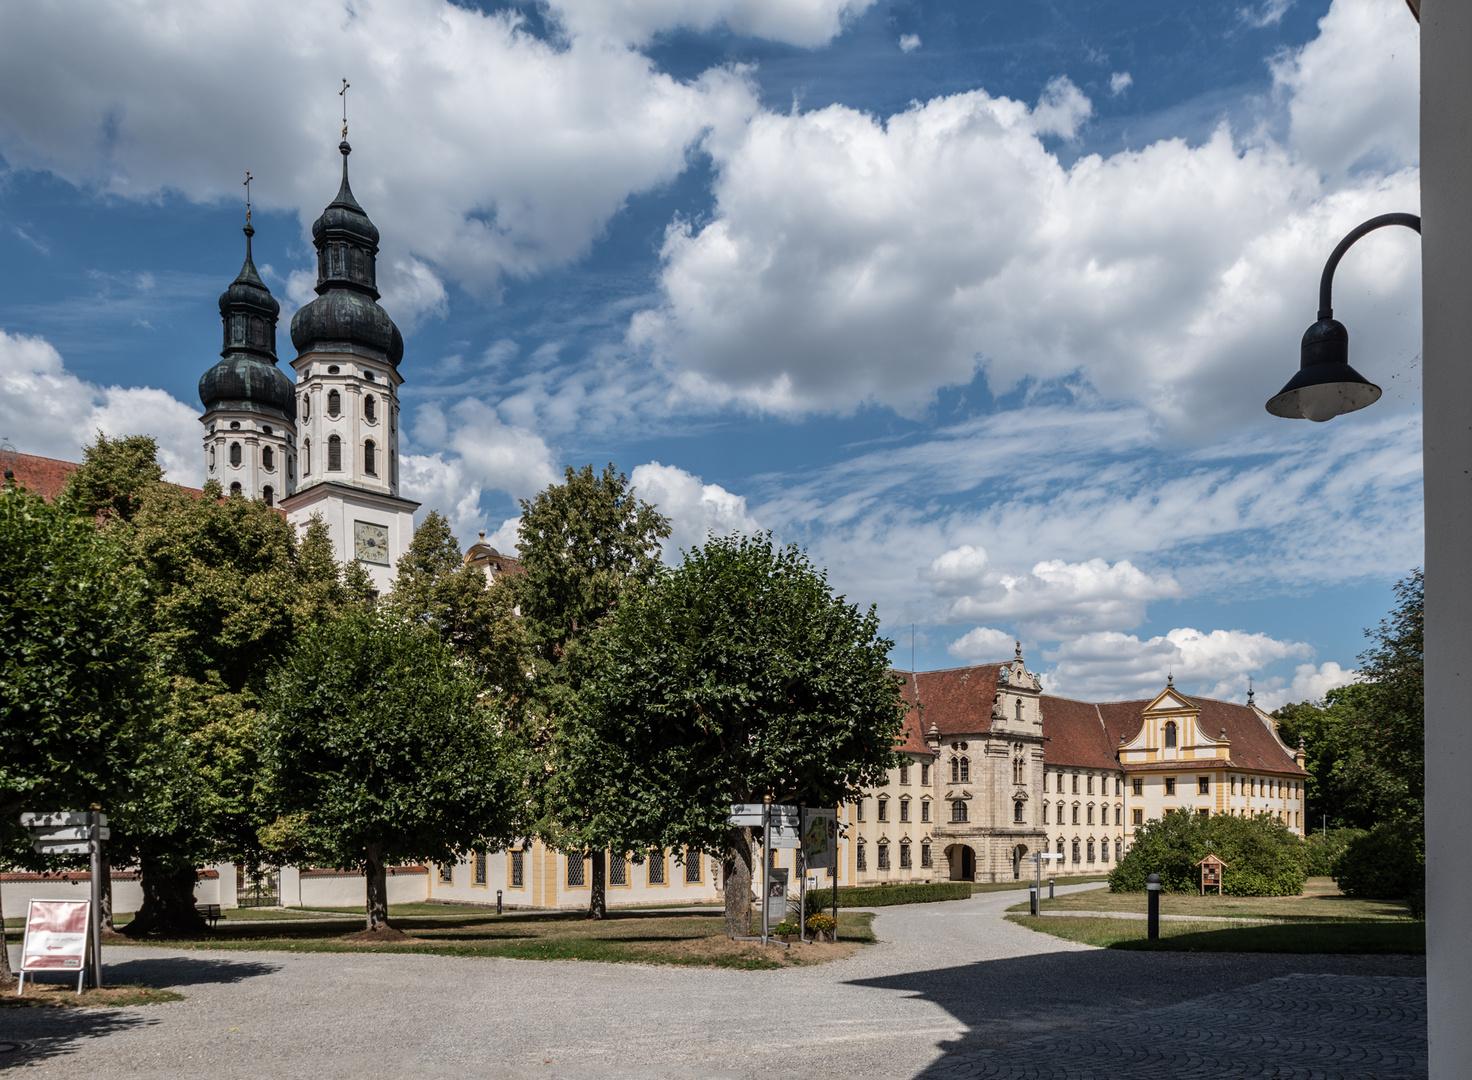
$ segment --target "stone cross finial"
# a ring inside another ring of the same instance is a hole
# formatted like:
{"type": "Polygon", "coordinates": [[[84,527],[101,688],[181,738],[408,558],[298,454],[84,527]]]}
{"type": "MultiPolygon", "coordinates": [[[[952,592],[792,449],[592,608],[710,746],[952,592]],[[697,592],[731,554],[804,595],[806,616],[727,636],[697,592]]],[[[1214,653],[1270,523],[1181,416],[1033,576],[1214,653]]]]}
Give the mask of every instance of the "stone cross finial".
{"type": "Polygon", "coordinates": [[[243,183],[246,190],[247,210],[246,225],[251,224],[251,206],[250,185],[253,179],[251,172],[247,170],[245,175],[245,179],[243,183]]]}
{"type": "Polygon", "coordinates": [[[339,92],[342,102],[343,119],[342,138],[346,140],[348,132],[348,128],[346,108],[346,90],[350,88],[350,84],[345,77],[342,80],[342,88],[339,92]]]}

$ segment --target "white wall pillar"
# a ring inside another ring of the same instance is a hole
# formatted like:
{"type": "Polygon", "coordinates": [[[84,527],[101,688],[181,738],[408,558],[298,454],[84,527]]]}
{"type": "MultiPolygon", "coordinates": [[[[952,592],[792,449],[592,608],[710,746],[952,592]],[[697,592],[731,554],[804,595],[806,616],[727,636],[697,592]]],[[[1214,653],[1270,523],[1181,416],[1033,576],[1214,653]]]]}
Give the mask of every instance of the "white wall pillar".
{"type": "Polygon", "coordinates": [[[1421,167],[1423,234],[1423,375],[1426,546],[1425,565],[1426,794],[1428,977],[1430,1076],[1435,1080],[1465,1076],[1472,1051],[1472,889],[1472,830],[1463,819],[1466,788],[1472,763],[1472,507],[1472,5],[1463,0],[1424,0],[1421,10],[1421,167]]]}
{"type": "Polygon", "coordinates": [[[278,904],[283,907],[298,907],[302,906],[299,868],[295,866],[282,866],[278,872],[278,904]]]}

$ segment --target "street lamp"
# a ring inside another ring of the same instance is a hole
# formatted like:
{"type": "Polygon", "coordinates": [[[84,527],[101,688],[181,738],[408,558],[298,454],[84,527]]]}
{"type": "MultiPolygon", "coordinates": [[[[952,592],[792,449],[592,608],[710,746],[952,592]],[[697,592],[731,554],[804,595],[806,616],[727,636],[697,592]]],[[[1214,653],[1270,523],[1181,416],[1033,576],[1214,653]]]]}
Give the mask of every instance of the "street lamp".
{"type": "Polygon", "coordinates": [[[1348,333],[1343,324],[1333,318],[1331,298],[1334,271],[1342,257],[1356,241],[1373,230],[1390,225],[1403,225],[1420,233],[1420,216],[1404,213],[1391,213],[1369,219],[1348,233],[1329,257],[1321,276],[1318,319],[1305,333],[1301,345],[1301,366],[1299,372],[1266,405],[1267,411],[1276,416],[1322,422],[1373,404],[1382,394],[1381,388],[1361,376],[1348,362],[1348,333]]]}

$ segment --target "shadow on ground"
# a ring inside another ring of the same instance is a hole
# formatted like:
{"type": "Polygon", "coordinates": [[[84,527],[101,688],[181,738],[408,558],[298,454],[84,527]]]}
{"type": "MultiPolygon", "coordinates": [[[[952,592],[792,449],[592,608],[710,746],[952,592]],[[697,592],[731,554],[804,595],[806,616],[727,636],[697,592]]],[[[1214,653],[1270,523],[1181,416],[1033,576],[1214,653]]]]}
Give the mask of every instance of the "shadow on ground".
{"type": "Polygon", "coordinates": [[[1225,953],[1145,953],[1093,949],[978,962],[869,979],[853,980],[850,985],[908,993],[944,1008],[967,1028],[961,1037],[936,1044],[943,1055],[966,1055],[999,1048],[1024,1039],[1102,1023],[1126,1021],[1139,1013],[1252,986],[1285,974],[1425,977],[1425,958],[1396,956],[1331,956],[1225,953]]]}
{"type": "Polygon", "coordinates": [[[279,965],[266,962],[169,956],[154,957],[107,963],[104,968],[104,980],[108,985],[139,984],[153,988],[180,988],[205,984],[235,983],[250,978],[273,974],[280,969],[279,965]]]}
{"type": "Polygon", "coordinates": [[[89,1040],[106,1037],[123,1031],[155,1024],[159,1021],[141,1009],[78,1008],[30,1008],[10,1010],[0,1013],[4,1030],[0,1032],[0,1051],[7,1045],[19,1048],[0,1052],[0,1071],[79,1050],[89,1040]]]}

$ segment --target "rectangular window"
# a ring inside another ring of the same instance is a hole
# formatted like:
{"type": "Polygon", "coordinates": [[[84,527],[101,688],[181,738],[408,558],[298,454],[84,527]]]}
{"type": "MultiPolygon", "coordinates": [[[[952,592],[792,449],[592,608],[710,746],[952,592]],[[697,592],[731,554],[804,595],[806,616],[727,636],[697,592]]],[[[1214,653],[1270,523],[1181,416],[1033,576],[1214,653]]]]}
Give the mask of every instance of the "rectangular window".
{"type": "Polygon", "coordinates": [[[866,845],[864,841],[860,840],[856,847],[856,864],[858,872],[867,872],[866,845]]]}
{"type": "Polygon", "coordinates": [[[855,802],[856,816],[856,821],[861,822],[865,821],[864,814],[864,806],[865,800],[861,798],[855,802]]]}
{"type": "Polygon", "coordinates": [[[1167,777],[1164,781],[1166,796],[1174,796],[1176,793],[1176,780],[1172,777],[1167,777]]]}
{"type": "Polygon", "coordinates": [[[1087,807],[1086,816],[1086,822],[1089,826],[1094,824],[1094,807],[1092,803],[1087,807]]]}
{"type": "Polygon", "coordinates": [[[453,864],[440,864],[439,869],[439,882],[443,884],[453,884],[453,864]]]}
{"type": "Polygon", "coordinates": [[[962,800],[954,800],[951,805],[952,811],[952,816],[951,821],[954,823],[965,823],[968,819],[966,803],[962,800]]]}
{"type": "Polygon", "coordinates": [[[931,803],[929,799],[924,799],[921,805],[921,821],[928,824],[931,820],[931,803]]]}
{"type": "Polygon", "coordinates": [[[900,856],[900,869],[905,870],[912,869],[911,847],[910,843],[905,842],[901,842],[899,846],[900,856]]]}
{"type": "Polygon", "coordinates": [[[910,813],[910,799],[908,797],[900,799],[900,822],[908,822],[911,820],[910,813]]]}
{"type": "Polygon", "coordinates": [[[1116,797],[1122,796],[1123,786],[1122,778],[1115,778],[1115,793],[1116,797]]]}
{"type": "Polygon", "coordinates": [[[889,844],[881,841],[877,846],[877,868],[881,871],[890,870],[889,844]]]}
{"type": "Polygon", "coordinates": [[[1143,778],[1135,778],[1131,780],[1132,788],[1132,794],[1135,796],[1143,796],[1143,778]]]}
{"type": "Polygon", "coordinates": [[[1087,862],[1091,864],[1095,861],[1095,842],[1091,840],[1087,842],[1086,849],[1087,862]]]}
{"type": "Polygon", "coordinates": [[[1210,795],[1210,778],[1207,776],[1200,776],[1198,779],[1198,795],[1210,795]]]}
{"type": "Polygon", "coordinates": [[[1122,857],[1122,840],[1115,840],[1115,861],[1118,862],[1122,857]]]}
{"type": "Polygon", "coordinates": [[[1110,846],[1107,839],[1101,842],[1100,849],[1101,861],[1107,863],[1110,861],[1109,853],[1110,851],[1110,846]]]}
{"type": "Polygon", "coordinates": [[[1091,774],[1086,777],[1086,793],[1092,795],[1094,792],[1094,776],[1091,774]]]}
{"type": "Polygon", "coordinates": [[[1043,774],[1043,785],[1042,789],[1043,793],[1049,793],[1049,775],[1045,770],[1043,774]]]}
{"type": "Polygon", "coordinates": [[[566,854],[566,883],[568,888],[581,888],[585,886],[585,858],[581,852],[566,854]]]}
{"type": "Polygon", "coordinates": [[[969,782],[969,759],[964,757],[960,759],[960,782],[964,783],[969,782]]]}
{"type": "Polygon", "coordinates": [[[625,886],[629,885],[628,872],[628,858],[622,854],[615,856],[610,856],[609,871],[608,877],[610,886],[625,886]]]}
{"type": "Polygon", "coordinates": [[[687,851],[685,859],[685,880],[686,884],[701,883],[701,856],[699,852],[687,851]]]}
{"type": "Polygon", "coordinates": [[[922,842],[921,847],[921,869],[929,869],[933,868],[932,846],[927,842],[922,842]]]}
{"type": "Polygon", "coordinates": [[[1079,793],[1079,775],[1075,773],[1072,776],[1072,793],[1076,794],[1079,793]]]}
{"type": "Polygon", "coordinates": [[[666,885],[665,868],[665,856],[663,850],[650,852],[647,863],[648,871],[648,885],[666,885]]]}
{"type": "Polygon", "coordinates": [[[511,863],[510,882],[510,888],[524,888],[524,850],[512,850],[510,854],[511,863]]]}
{"type": "Polygon", "coordinates": [[[1116,805],[1114,811],[1114,825],[1122,825],[1122,806],[1116,805]]]}
{"type": "Polygon", "coordinates": [[[1045,802],[1042,806],[1042,824],[1047,825],[1049,820],[1048,808],[1049,804],[1045,802]]]}
{"type": "Polygon", "coordinates": [[[910,781],[910,766],[904,765],[899,768],[899,781],[900,785],[909,785],[910,781]]]}
{"type": "Polygon", "coordinates": [[[1237,778],[1235,775],[1230,777],[1230,794],[1235,797],[1238,794],[1237,787],[1237,778]]]}
{"type": "Polygon", "coordinates": [[[1208,808],[1202,807],[1198,808],[1197,812],[1199,816],[1205,817],[1209,816],[1210,812],[1208,808]]]}
{"type": "Polygon", "coordinates": [[[1076,864],[1080,862],[1080,852],[1081,846],[1079,841],[1075,840],[1071,845],[1072,862],[1076,864]]]}
{"type": "Polygon", "coordinates": [[[485,851],[477,851],[474,856],[474,874],[473,883],[478,886],[487,886],[487,856],[485,851]]]}
{"type": "Polygon", "coordinates": [[[1144,824],[1143,809],[1137,808],[1132,809],[1132,826],[1141,826],[1144,824]]]}
{"type": "Polygon", "coordinates": [[[927,763],[922,763],[921,768],[921,775],[920,782],[922,786],[930,786],[931,782],[930,775],[930,770],[931,766],[927,763]]]}
{"type": "Polygon", "coordinates": [[[1074,805],[1072,809],[1072,823],[1076,825],[1080,823],[1080,809],[1078,805],[1074,805]]]}
{"type": "Polygon", "coordinates": [[[885,823],[888,819],[888,799],[882,797],[877,800],[877,820],[885,823]]]}

